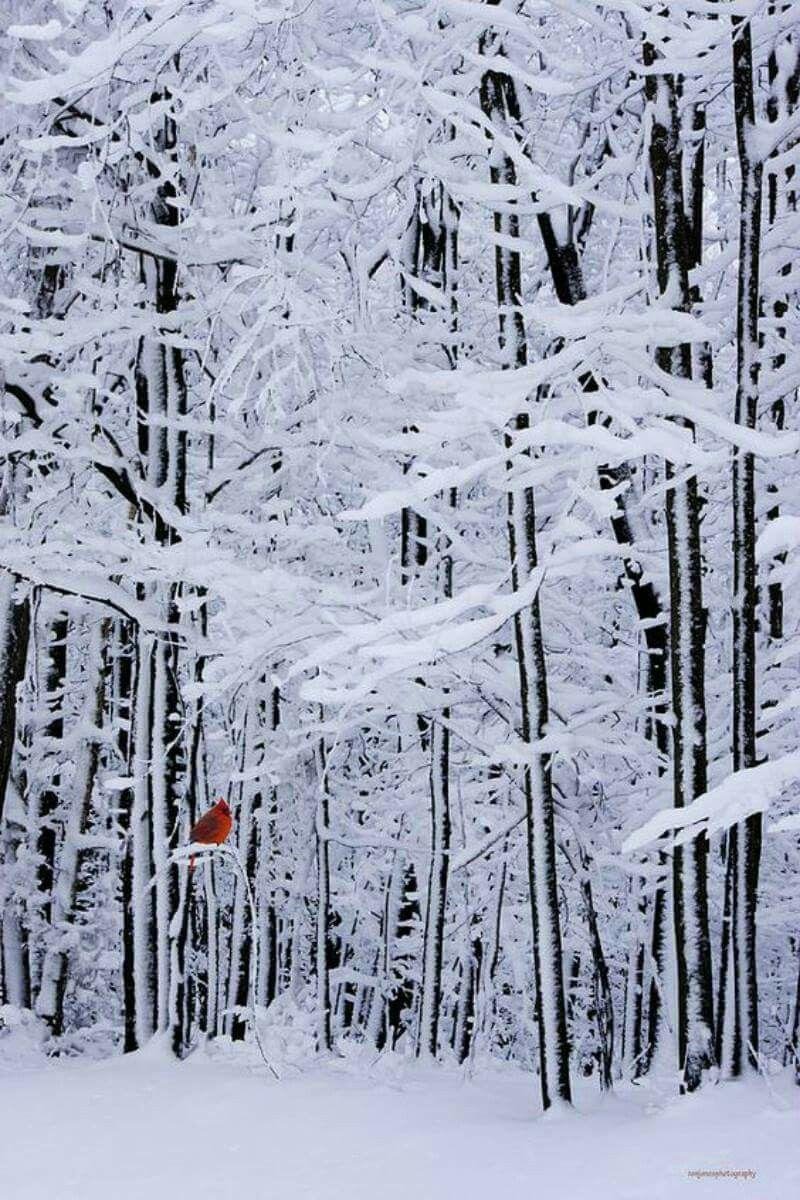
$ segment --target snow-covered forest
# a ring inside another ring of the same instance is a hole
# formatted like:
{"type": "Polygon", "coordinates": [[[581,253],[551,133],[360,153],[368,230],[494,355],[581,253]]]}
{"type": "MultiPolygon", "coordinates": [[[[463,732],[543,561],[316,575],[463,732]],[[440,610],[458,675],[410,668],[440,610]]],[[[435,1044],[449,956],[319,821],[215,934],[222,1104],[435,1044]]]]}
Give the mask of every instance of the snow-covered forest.
{"type": "Polygon", "coordinates": [[[568,1106],[580,1090],[690,1093],[743,1076],[770,1088],[800,1077],[800,503],[798,499],[800,348],[800,12],[790,0],[1,0],[0,18],[0,354],[2,465],[0,488],[0,1050],[25,1036],[44,1058],[101,1060],[154,1045],[180,1060],[243,1045],[277,1095],[293,1063],[409,1063],[429,1072],[521,1071],[528,1081],[531,1112],[568,1106]],[[231,807],[233,830],[221,846],[193,844],[189,830],[220,797],[231,807]]]}

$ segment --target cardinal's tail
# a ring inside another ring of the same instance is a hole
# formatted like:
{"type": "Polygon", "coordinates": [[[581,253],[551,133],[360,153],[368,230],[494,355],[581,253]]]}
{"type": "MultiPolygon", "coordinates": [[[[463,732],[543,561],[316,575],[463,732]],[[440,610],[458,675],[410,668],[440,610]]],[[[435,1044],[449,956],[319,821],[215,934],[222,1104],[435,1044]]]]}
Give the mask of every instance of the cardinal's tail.
{"type": "Polygon", "coordinates": [[[189,869],[191,873],[194,870],[195,864],[195,857],[191,855],[189,862],[189,869]]]}

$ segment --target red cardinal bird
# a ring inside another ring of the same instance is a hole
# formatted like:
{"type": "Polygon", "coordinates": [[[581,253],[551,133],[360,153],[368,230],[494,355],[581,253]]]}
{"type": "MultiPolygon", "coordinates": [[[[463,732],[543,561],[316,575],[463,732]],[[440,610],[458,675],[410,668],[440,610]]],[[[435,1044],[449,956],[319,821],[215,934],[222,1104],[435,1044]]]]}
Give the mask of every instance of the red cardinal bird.
{"type": "MultiPolygon", "coordinates": [[[[219,799],[216,804],[203,815],[192,828],[189,835],[189,842],[207,845],[219,845],[225,841],[229,835],[232,827],[232,817],[230,808],[224,799],[219,799]]],[[[193,855],[190,859],[190,870],[194,869],[195,859],[193,855]]]]}

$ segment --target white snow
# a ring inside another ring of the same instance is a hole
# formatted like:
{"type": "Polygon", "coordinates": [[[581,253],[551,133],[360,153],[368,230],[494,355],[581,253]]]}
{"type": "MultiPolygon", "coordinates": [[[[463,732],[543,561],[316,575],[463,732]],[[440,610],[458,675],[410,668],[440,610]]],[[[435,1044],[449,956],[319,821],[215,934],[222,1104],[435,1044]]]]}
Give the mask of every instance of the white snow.
{"type": "Polygon", "coordinates": [[[365,1070],[367,1059],[284,1069],[278,1084],[243,1051],[199,1052],[180,1065],[155,1043],[139,1054],[90,1064],[65,1061],[42,1064],[31,1050],[26,1063],[0,1064],[0,1179],[6,1200],[338,1200],[532,1200],[551,1196],[564,1200],[629,1200],[744,1196],[785,1200],[800,1194],[800,1151],[796,1148],[799,1093],[788,1074],[706,1089],[690,1097],[664,1099],[652,1090],[629,1087],[600,1101],[594,1090],[579,1097],[580,1112],[539,1116],[536,1079],[517,1070],[496,1070],[469,1078],[450,1068],[420,1068],[391,1055],[365,1070]],[[755,1172],[755,1178],[689,1176],[691,1171],[755,1172]]]}
{"type": "Polygon", "coordinates": [[[16,24],[8,26],[6,33],[8,37],[38,41],[47,41],[55,39],[62,33],[63,27],[59,21],[52,19],[41,25],[30,25],[16,24]]]}
{"type": "MultiPolygon", "coordinates": [[[[676,831],[675,844],[691,841],[702,832],[711,833],[725,829],[756,813],[765,812],[787,787],[800,778],[800,752],[795,752],[756,766],[731,773],[717,786],[709,790],[681,809],[667,807],[660,810],[625,839],[621,849],[626,853],[641,849],[670,831],[676,831]]],[[[795,827],[782,822],[779,828],[783,829],[795,827]]]]}

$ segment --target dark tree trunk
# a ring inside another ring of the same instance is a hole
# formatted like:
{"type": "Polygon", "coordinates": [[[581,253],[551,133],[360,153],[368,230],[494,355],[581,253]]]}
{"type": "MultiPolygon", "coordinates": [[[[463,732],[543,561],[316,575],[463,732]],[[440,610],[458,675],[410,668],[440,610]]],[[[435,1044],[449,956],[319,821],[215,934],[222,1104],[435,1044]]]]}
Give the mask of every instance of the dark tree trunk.
{"type": "MultiPolygon", "coordinates": [[[[133,792],[127,787],[120,795],[118,820],[121,838],[122,966],[122,994],[124,1027],[123,1048],[126,1053],[137,1049],[134,935],[132,816],[133,792]]],[[[111,724],[115,731],[117,755],[123,774],[130,778],[132,767],[132,732],[134,715],[133,702],[135,653],[134,632],[129,621],[117,620],[113,624],[111,675],[111,724]]]]}
{"type": "Polygon", "coordinates": [[[800,1087],[800,943],[796,950],[797,967],[796,985],[790,1032],[789,1046],[793,1061],[795,1083],[800,1087]]]}
{"type": "Polygon", "coordinates": [[[587,864],[583,863],[581,870],[581,891],[589,930],[594,970],[593,975],[594,1002],[598,1039],[601,1089],[609,1090],[613,1087],[612,1071],[614,1052],[614,1009],[608,968],[601,940],[599,926],[587,864]]]}
{"type": "MultiPolygon", "coordinates": [[[[155,868],[154,898],[155,938],[149,938],[144,929],[133,940],[135,955],[146,961],[152,953],[155,990],[155,1029],[169,1031],[172,1044],[187,1049],[191,1032],[184,1027],[187,1013],[185,968],[187,943],[193,925],[183,912],[189,900],[179,881],[179,867],[169,859],[182,838],[181,804],[187,772],[186,749],[183,744],[179,679],[179,585],[169,585],[160,601],[168,628],[156,639],[140,638],[137,690],[146,689],[137,708],[135,759],[139,799],[134,805],[133,839],[148,837],[149,854],[139,845],[139,871],[133,887],[141,884],[145,869],[155,868]]],[[[186,513],[187,394],[183,349],[172,345],[157,319],[175,313],[181,302],[178,261],[168,254],[140,256],[140,272],[147,296],[146,312],[154,319],[154,329],[140,340],[135,367],[137,437],[144,478],[152,489],[158,489],[179,512],[186,513]]],[[[148,159],[152,190],[148,215],[155,225],[173,231],[181,221],[178,188],[178,133],[174,116],[165,113],[155,138],[158,152],[171,169],[167,174],[148,159]]],[[[162,547],[176,542],[177,533],[156,510],[152,511],[152,535],[162,547]]],[[[136,1008],[145,1004],[146,979],[151,975],[148,960],[134,971],[142,989],[136,1008]]],[[[152,96],[153,104],[163,105],[173,100],[169,88],[152,96]]],[[[150,1023],[142,1016],[139,1022],[140,1037],[145,1036],[150,1023]]],[[[140,913],[146,927],[151,904],[147,902],[140,913]]]]}
{"type": "Polygon", "coordinates": [[[24,677],[29,639],[30,617],[30,604],[27,596],[21,597],[16,594],[19,579],[3,569],[0,573],[0,826],[4,816],[6,793],[16,735],[17,701],[17,690],[24,677]]]}
{"type": "MultiPolygon", "coordinates": [[[[230,1021],[230,1032],[232,1040],[244,1041],[247,1030],[247,1012],[256,998],[250,994],[254,953],[252,915],[248,908],[242,880],[237,879],[236,887],[241,896],[241,931],[238,938],[235,961],[232,954],[230,989],[229,993],[231,1006],[236,1010],[230,1021]]],[[[257,842],[256,831],[262,803],[261,794],[257,792],[248,807],[246,820],[242,820],[242,834],[240,845],[242,864],[250,886],[250,895],[255,896],[257,861],[257,842]]],[[[244,819],[244,811],[240,809],[240,814],[244,819]]]]}
{"type": "MultiPolygon", "coordinates": [[[[445,707],[439,716],[418,716],[422,747],[430,753],[431,852],[426,909],[419,1016],[416,1048],[417,1054],[435,1057],[438,1049],[439,1019],[442,997],[442,962],[447,899],[451,825],[450,808],[450,759],[449,710],[445,707]]],[[[454,335],[457,321],[456,296],[458,260],[458,209],[441,182],[417,183],[414,209],[408,235],[410,250],[404,282],[407,308],[416,316],[431,308],[431,302],[415,288],[415,281],[436,286],[441,294],[441,305],[447,310],[450,339],[443,348],[451,365],[455,363],[454,335]]],[[[406,508],[402,513],[401,530],[402,582],[407,585],[431,557],[430,534],[428,520],[406,508]]],[[[452,562],[444,537],[436,536],[434,561],[439,594],[448,599],[452,594],[452,562]]],[[[448,495],[451,506],[456,504],[455,490],[448,495]]]]}
{"type": "Polygon", "coordinates": [[[483,942],[480,936],[478,921],[472,921],[474,928],[469,938],[461,962],[459,989],[453,1031],[453,1047],[458,1063],[463,1064],[469,1058],[476,1030],[477,1002],[480,989],[484,954],[483,942]]]}
{"type": "MultiPolygon", "coordinates": [[[[17,595],[18,579],[3,569],[0,573],[0,860],[7,863],[13,860],[23,832],[22,828],[10,822],[6,805],[17,726],[17,692],[25,674],[30,628],[30,600],[17,595]]],[[[31,997],[27,940],[19,907],[5,902],[0,919],[0,939],[2,956],[0,960],[0,1002],[29,1008],[31,997]]]]}
{"type": "MultiPolygon", "coordinates": [[[[727,830],[723,952],[717,1021],[720,1066],[724,1074],[739,1076],[747,1064],[757,1069],[759,1037],[755,919],[761,847],[761,814],[756,814],[727,830]]],[[[750,430],[756,429],[759,383],[760,240],[763,168],[755,147],[751,22],[732,18],[734,103],[740,171],[739,258],[737,305],[737,378],[735,422],[750,430]]],[[[756,765],[756,624],[758,596],[755,551],[755,456],[735,446],[733,456],[733,770],[742,770],[756,765]]]]}
{"type": "MultiPolygon", "coordinates": [[[[657,775],[665,773],[669,759],[669,726],[666,720],[667,648],[667,619],[659,593],[632,552],[624,556],[623,565],[638,619],[642,625],[646,659],[643,688],[651,700],[651,714],[645,730],[657,749],[657,775]]],[[[647,1040],[643,1049],[643,1008],[641,991],[633,990],[629,995],[634,1004],[634,1012],[628,1025],[632,1040],[639,1048],[634,1058],[636,1075],[647,1073],[661,1038],[664,1024],[661,987],[664,978],[666,934],[665,924],[666,912],[664,885],[658,885],[652,908],[650,959],[652,966],[648,1008],[647,1040]]],[[[558,242],[548,213],[542,213],[537,217],[556,296],[562,304],[573,306],[587,297],[580,254],[574,239],[574,222],[569,222],[573,240],[558,242]]],[[[627,464],[600,467],[598,472],[600,487],[604,490],[618,489],[611,524],[617,544],[635,549],[634,527],[630,511],[630,489],[631,475],[627,464]]],[[[586,372],[580,381],[585,394],[598,392],[598,380],[592,372],[586,372]]],[[[636,950],[636,960],[644,966],[644,945],[642,941],[636,950]]],[[[590,423],[599,419],[599,413],[589,413],[590,423]]]]}
{"type": "MultiPolygon", "coordinates": [[[[531,761],[523,769],[534,964],[534,986],[539,1038],[539,1064],[542,1105],[546,1110],[554,1101],[571,1101],[556,860],[555,827],[550,755],[531,750],[531,761]]],[[[500,347],[507,370],[527,366],[527,341],[522,309],[520,252],[512,247],[519,242],[519,217],[513,212],[494,212],[495,268],[500,347]]],[[[522,739],[533,747],[545,736],[548,717],[548,697],[539,591],[528,606],[513,617],[520,690],[522,739]]],[[[536,521],[533,489],[509,490],[507,498],[508,534],[512,589],[516,592],[528,585],[537,567],[536,521]]],[[[520,126],[519,104],[507,74],[486,69],[481,78],[480,97],[483,113],[498,129],[520,126]]],[[[490,168],[492,184],[516,186],[515,164],[494,144],[490,168]]],[[[529,428],[528,414],[520,412],[505,441],[511,450],[515,434],[529,428]]],[[[502,55],[502,48],[487,35],[482,42],[483,56],[502,55]]]]}
{"type": "Polygon", "coordinates": [[[133,672],[134,699],[131,744],[131,773],[134,781],[130,818],[130,912],[133,1004],[131,1013],[125,1016],[131,1035],[127,1049],[140,1049],[157,1029],[156,976],[156,954],[157,934],[153,888],[152,806],[150,772],[150,751],[153,716],[152,710],[154,639],[139,632],[135,642],[135,666],[133,672]]]}
{"type": "MultiPolygon", "coordinates": [[[[703,609],[699,495],[696,475],[681,481],[673,464],[667,463],[668,487],[666,509],[670,582],[670,658],[673,713],[673,774],[675,807],[683,807],[706,790],[706,723],[704,669],[705,614],[703,609]]],[[[677,963],[678,1054],[685,1089],[695,1090],[713,1059],[713,1010],[707,900],[707,848],[703,837],[675,848],[673,855],[674,920],[677,963]]],[[[649,152],[650,182],[653,198],[658,287],[677,311],[690,312],[691,304],[688,275],[691,258],[683,189],[683,163],[675,77],[655,71],[658,60],[653,47],[645,43],[646,91],[652,118],[649,152]]],[[[656,350],[657,365],[669,376],[689,380],[693,374],[691,346],[685,344],[656,350]]],[[[690,434],[694,432],[689,422],[680,421],[690,434]]]]}
{"type": "Polygon", "coordinates": [[[322,1052],[330,1052],[333,1048],[333,1030],[330,973],[337,965],[337,952],[331,898],[329,835],[330,803],[326,749],[324,743],[320,741],[318,759],[318,792],[316,828],[317,886],[316,941],[317,1013],[317,1049],[322,1052]]]}
{"type": "MultiPolygon", "coordinates": [[[[268,802],[261,810],[257,833],[257,862],[254,888],[259,932],[257,952],[256,998],[259,1005],[266,1008],[276,999],[279,989],[280,973],[279,923],[277,909],[275,869],[279,806],[277,789],[271,788],[268,802]]],[[[264,727],[274,734],[280,724],[281,714],[279,688],[273,687],[262,715],[264,727]]]]}
{"type": "Polygon", "coordinates": [[[82,857],[81,840],[88,828],[95,785],[100,759],[100,745],[106,687],[106,646],[110,625],[109,620],[102,620],[92,633],[88,661],[86,703],[83,715],[92,729],[85,736],[74,767],[68,812],[64,824],[64,832],[58,856],[58,867],[52,895],[51,937],[56,941],[48,945],[44,958],[36,1007],[37,1013],[48,1022],[53,1036],[60,1037],[64,1028],[64,1003],[68,979],[69,955],[60,944],[75,920],[82,857]]]}
{"type": "Polygon", "coordinates": [[[442,968],[451,832],[449,781],[449,728],[436,719],[431,724],[431,761],[430,770],[431,820],[431,851],[425,923],[420,1012],[417,1053],[433,1057],[437,1054],[439,1018],[442,1002],[442,968]]]}
{"type": "MultiPolygon", "coordinates": [[[[631,938],[626,973],[623,1030],[622,1060],[625,1074],[632,1079],[638,1078],[644,1071],[644,1001],[645,979],[645,943],[642,936],[635,934],[631,938]]],[[[637,910],[631,921],[643,929],[647,916],[647,905],[645,897],[640,893],[637,898],[632,887],[629,902],[637,910]]]]}
{"type": "Polygon", "coordinates": [[[416,872],[412,862],[396,869],[399,882],[399,901],[396,906],[393,899],[394,879],[390,881],[387,893],[385,936],[388,940],[386,951],[386,977],[389,991],[386,1003],[386,1023],[390,1044],[393,1049],[410,1027],[415,1005],[415,985],[413,977],[414,955],[410,948],[415,932],[421,925],[421,913],[416,872]]]}
{"type": "Polygon", "coordinates": [[[66,614],[60,614],[47,625],[48,644],[46,653],[44,706],[49,716],[42,731],[46,740],[48,780],[37,799],[36,827],[37,833],[36,849],[40,859],[37,874],[38,893],[37,904],[44,922],[50,925],[57,841],[57,812],[60,800],[60,762],[64,729],[63,709],[67,666],[67,647],[69,623],[66,614]]]}
{"type": "MultiPolygon", "coordinates": [[[[800,47],[795,48],[795,66],[780,90],[777,47],[773,46],[768,59],[768,76],[770,88],[767,104],[767,116],[771,124],[791,115],[797,108],[800,97],[800,47]]],[[[768,174],[768,207],[767,218],[771,229],[782,214],[796,210],[796,190],[791,186],[797,169],[789,165],[782,177],[774,171],[768,174]]],[[[787,356],[783,348],[787,338],[787,316],[790,312],[789,295],[785,294],[773,300],[772,309],[776,337],[781,347],[771,359],[771,370],[777,373],[785,366],[787,356]]],[[[784,606],[783,583],[778,579],[773,579],[768,586],[769,637],[772,642],[781,641],[784,635],[784,606]]],[[[785,397],[779,396],[772,404],[771,414],[776,428],[781,431],[785,426],[786,406],[785,397]]],[[[780,268],[781,276],[790,276],[793,262],[787,258],[780,268]]],[[[776,503],[767,514],[768,522],[777,519],[781,510],[776,503]]],[[[775,565],[784,563],[787,555],[783,552],[776,556],[775,565]]],[[[768,493],[777,494],[777,486],[769,484],[768,493]]]]}

